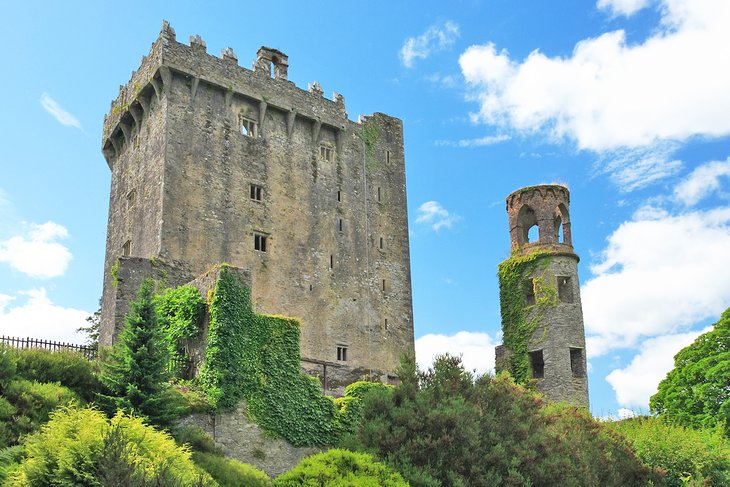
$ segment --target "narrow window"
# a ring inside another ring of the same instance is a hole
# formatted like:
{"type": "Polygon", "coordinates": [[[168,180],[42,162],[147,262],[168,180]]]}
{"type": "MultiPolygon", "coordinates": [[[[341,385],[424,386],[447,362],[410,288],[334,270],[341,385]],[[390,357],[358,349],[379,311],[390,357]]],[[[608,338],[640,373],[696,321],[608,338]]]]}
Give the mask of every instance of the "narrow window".
{"type": "Polygon", "coordinates": [[[122,255],[125,256],[130,256],[131,254],[131,240],[128,240],[123,244],[122,249],[122,255]]]}
{"type": "Polygon", "coordinates": [[[309,286],[309,290],[311,291],[313,290],[313,286],[311,283],[309,286]]]}
{"type": "Polygon", "coordinates": [[[571,368],[572,376],[578,378],[585,377],[585,371],[583,357],[583,350],[580,348],[570,348],[570,354],[571,368]]]}
{"type": "Polygon", "coordinates": [[[333,159],[333,149],[324,145],[320,145],[320,159],[325,160],[323,161],[331,162],[333,159]]]}
{"type": "Polygon", "coordinates": [[[572,282],[570,277],[562,276],[557,276],[558,290],[558,297],[561,302],[568,303],[573,303],[573,291],[572,282]]]}
{"type": "Polygon", "coordinates": [[[267,241],[268,237],[266,235],[255,233],[254,236],[254,248],[256,251],[267,252],[267,241]]]}
{"type": "Polygon", "coordinates": [[[381,200],[381,187],[377,187],[377,201],[380,202],[381,200]]]}
{"type": "Polygon", "coordinates": [[[239,123],[241,132],[244,136],[256,138],[257,136],[257,122],[254,120],[241,115],[239,118],[239,123]]]}
{"type": "Polygon", "coordinates": [[[386,281],[384,278],[382,281],[382,291],[385,292],[386,292],[386,281]]]}
{"type": "Polygon", "coordinates": [[[250,186],[250,198],[253,200],[258,201],[262,201],[263,195],[263,187],[258,185],[252,184],[250,186]]]}
{"type": "Polygon", "coordinates": [[[385,318],[384,321],[384,330],[386,330],[387,332],[389,325],[388,318],[385,318]]]}
{"type": "Polygon", "coordinates": [[[342,218],[338,218],[338,229],[341,233],[343,230],[343,222],[342,218]]]}
{"type": "Polygon", "coordinates": [[[340,361],[347,361],[347,347],[345,346],[337,346],[337,360],[340,361]]]}
{"type": "Polygon", "coordinates": [[[389,164],[390,162],[390,151],[388,150],[386,150],[386,163],[389,164]]]}
{"type": "Polygon", "coordinates": [[[127,203],[127,208],[128,210],[132,208],[135,204],[136,191],[137,190],[133,189],[128,192],[126,197],[127,203]]]}
{"type": "Polygon", "coordinates": [[[532,377],[536,379],[540,379],[544,378],[544,365],[543,350],[537,350],[529,352],[529,356],[532,374],[532,377]]]}
{"type": "Polygon", "coordinates": [[[382,250],[384,247],[384,241],[383,237],[380,237],[379,240],[379,248],[382,250]]]}
{"type": "Polygon", "coordinates": [[[530,306],[536,304],[534,284],[532,279],[528,279],[523,282],[523,289],[525,306],[530,306]]]}
{"type": "Polygon", "coordinates": [[[333,261],[333,256],[331,253],[330,257],[330,261],[329,266],[330,270],[333,269],[334,259],[333,261]]]}
{"type": "Polygon", "coordinates": [[[341,190],[338,190],[337,193],[337,201],[340,202],[341,202],[341,190]]]}

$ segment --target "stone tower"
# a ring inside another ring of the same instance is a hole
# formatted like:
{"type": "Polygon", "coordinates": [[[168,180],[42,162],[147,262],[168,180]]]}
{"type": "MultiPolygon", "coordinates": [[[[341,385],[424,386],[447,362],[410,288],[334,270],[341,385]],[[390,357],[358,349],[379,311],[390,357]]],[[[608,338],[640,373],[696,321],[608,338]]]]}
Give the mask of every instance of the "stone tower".
{"type": "Polygon", "coordinates": [[[560,185],[540,185],[520,189],[510,194],[506,200],[511,242],[511,257],[499,265],[500,296],[504,342],[496,349],[497,371],[509,370],[519,383],[535,379],[537,388],[550,400],[570,402],[587,408],[589,404],[586,368],[585,337],[577,269],[579,259],[572,246],[568,188],[560,185]]]}
{"type": "Polygon", "coordinates": [[[104,118],[102,150],[112,173],[100,342],[106,346],[114,342],[139,282],[150,275],[170,286],[186,283],[221,261],[250,271],[256,311],[300,317],[302,366],[308,373],[328,376],[330,390],[363,377],[392,376],[403,351],[414,348],[402,121],[380,113],[350,121],[341,94],[328,99],[316,81],[305,91],[288,80],[289,58],[279,50],[261,46],[250,70],[240,66],[236,54],[229,47],[218,57],[208,54],[205,42],[198,36],[191,37],[189,45],[177,42],[174,30],[164,21],[161,33],[104,118]]]}

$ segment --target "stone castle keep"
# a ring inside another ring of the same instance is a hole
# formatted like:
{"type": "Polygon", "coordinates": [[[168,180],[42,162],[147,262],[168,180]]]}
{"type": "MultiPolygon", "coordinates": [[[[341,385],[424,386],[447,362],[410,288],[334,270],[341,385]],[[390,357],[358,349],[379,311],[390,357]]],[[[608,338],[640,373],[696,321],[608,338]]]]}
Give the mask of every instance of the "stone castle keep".
{"type": "Polygon", "coordinates": [[[528,368],[527,378],[535,379],[538,390],[552,400],[570,402],[587,408],[589,404],[585,349],[585,336],[577,268],[579,258],[573,251],[569,211],[570,194],[566,187],[558,185],[542,185],[519,189],[506,198],[512,252],[512,256],[500,265],[500,298],[502,306],[502,326],[505,342],[496,349],[497,370],[510,370],[515,377],[519,377],[517,355],[523,354],[528,368]],[[521,281],[514,289],[508,286],[506,273],[507,269],[522,269],[515,277],[521,281]],[[530,242],[530,229],[536,226],[538,231],[537,240],[530,242]],[[520,337],[519,326],[524,326],[529,336],[520,337]],[[507,338],[513,336],[524,339],[526,343],[507,338]],[[510,309],[510,302],[517,302],[517,309],[510,309]]]}
{"type": "Polygon", "coordinates": [[[402,352],[414,346],[402,121],[380,113],[350,122],[342,95],[327,99],[316,81],[306,92],[287,80],[288,56],[275,49],[260,47],[251,70],[241,67],[232,48],[224,49],[220,58],[207,54],[205,42],[196,35],[188,45],[177,42],[174,30],[165,21],[161,33],[104,118],[102,150],[112,173],[102,308],[101,345],[112,345],[123,324],[130,302],[143,278],[153,277],[172,287],[190,282],[217,263],[225,262],[250,272],[255,311],[300,318],[302,367],[307,373],[327,376],[329,390],[363,377],[392,378],[402,352]]]}

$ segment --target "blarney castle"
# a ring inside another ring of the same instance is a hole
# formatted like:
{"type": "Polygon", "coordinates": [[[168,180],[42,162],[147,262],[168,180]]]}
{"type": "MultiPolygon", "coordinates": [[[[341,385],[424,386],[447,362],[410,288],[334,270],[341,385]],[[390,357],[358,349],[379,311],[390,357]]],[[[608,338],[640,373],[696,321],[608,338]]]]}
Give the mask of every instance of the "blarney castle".
{"type": "Polygon", "coordinates": [[[178,42],[171,26],[164,21],[160,35],[127,84],[121,87],[104,120],[102,150],[112,174],[106,249],[100,343],[108,346],[115,341],[141,281],[150,276],[171,287],[187,283],[222,261],[247,271],[257,312],[294,316],[301,320],[301,351],[303,371],[321,377],[328,391],[339,391],[346,383],[365,378],[392,380],[402,352],[414,347],[402,121],[381,113],[350,121],[343,96],[336,93],[329,100],[315,81],[304,91],[288,80],[289,59],[283,52],[267,47],[259,48],[251,70],[240,66],[237,55],[229,47],[218,57],[208,54],[200,36],[191,37],[189,45],[178,42]]]}

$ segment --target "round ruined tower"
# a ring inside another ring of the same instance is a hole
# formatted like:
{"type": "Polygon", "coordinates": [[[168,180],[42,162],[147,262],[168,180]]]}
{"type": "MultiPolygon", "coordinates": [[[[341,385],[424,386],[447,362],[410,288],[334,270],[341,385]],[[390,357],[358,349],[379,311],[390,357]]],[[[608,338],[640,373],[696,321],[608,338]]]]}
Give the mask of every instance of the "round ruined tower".
{"type": "Polygon", "coordinates": [[[572,246],[569,206],[569,190],[561,185],[540,185],[520,189],[510,194],[506,200],[511,242],[511,257],[499,265],[500,299],[504,341],[496,350],[496,371],[508,370],[519,384],[535,381],[537,390],[553,401],[567,401],[573,404],[588,407],[589,403],[586,369],[585,337],[577,269],[579,259],[572,246]]]}

